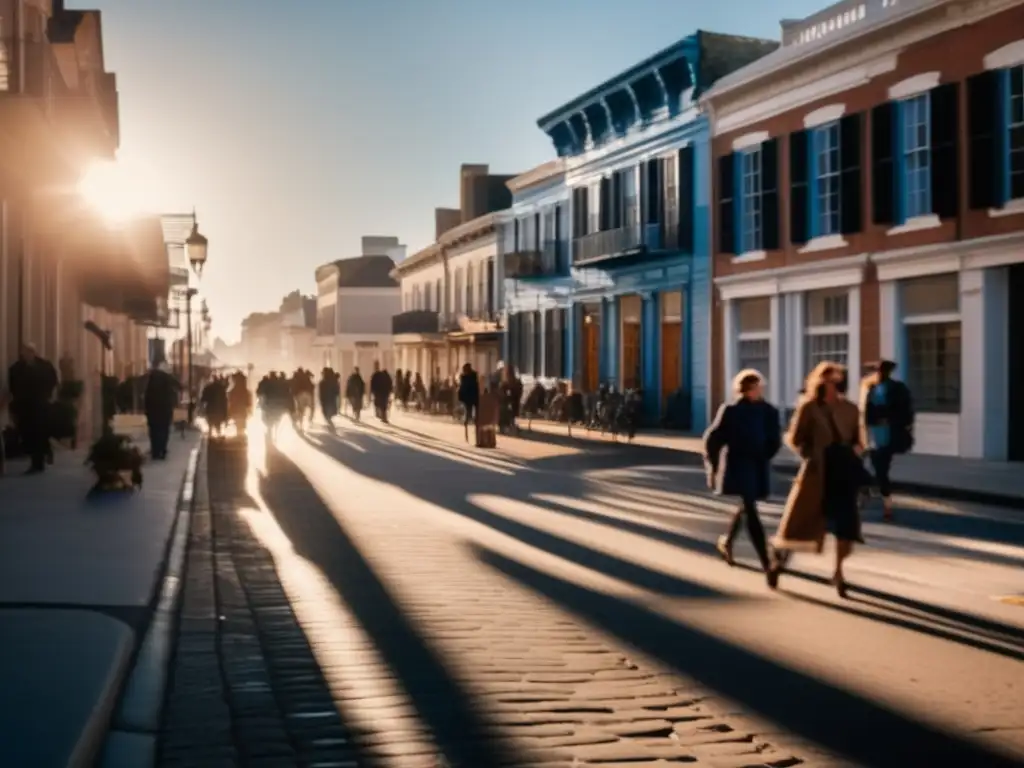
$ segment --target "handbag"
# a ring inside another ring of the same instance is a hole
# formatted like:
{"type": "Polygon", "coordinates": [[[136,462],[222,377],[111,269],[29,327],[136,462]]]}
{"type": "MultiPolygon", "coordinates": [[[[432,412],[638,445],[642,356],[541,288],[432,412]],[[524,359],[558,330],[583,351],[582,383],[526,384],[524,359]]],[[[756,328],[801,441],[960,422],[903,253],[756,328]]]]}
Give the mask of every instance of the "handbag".
{"type": "Polygon", "coordinates": [[[873,484],[873,479],[865,467],[862,458],[856,454],[852,445],[844,440],[833,415],[829,410],[828,419],[833,441],[825,450],[825,473],[826,485],[832,492],[856,494],[861,488],[873,484]]]}

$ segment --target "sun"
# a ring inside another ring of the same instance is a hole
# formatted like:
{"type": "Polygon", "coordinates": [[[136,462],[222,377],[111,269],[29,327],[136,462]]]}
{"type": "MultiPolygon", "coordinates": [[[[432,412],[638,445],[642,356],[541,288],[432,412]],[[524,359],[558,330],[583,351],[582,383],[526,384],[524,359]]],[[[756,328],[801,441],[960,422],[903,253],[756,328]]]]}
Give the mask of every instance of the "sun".
{"type": "Polygon", "coordinates": [[[83,199],[103,217],[113,223],[121,222],[152,211],[149,202],[152,198],[153,190],[152,180],[149,175],[134,166],[130,167],[121,162],[94,162],[79,181],[78,190],[83,199]]]}

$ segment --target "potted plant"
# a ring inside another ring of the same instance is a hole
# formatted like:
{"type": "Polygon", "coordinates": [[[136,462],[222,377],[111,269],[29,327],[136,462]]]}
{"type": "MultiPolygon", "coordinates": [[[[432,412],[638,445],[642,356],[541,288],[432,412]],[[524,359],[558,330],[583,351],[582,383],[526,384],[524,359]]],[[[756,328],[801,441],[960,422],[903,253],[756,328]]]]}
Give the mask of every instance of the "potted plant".
{"type": "Polygon", "coordinates": [[[121,490],[133,490],[142,486],[142,454],[127,435],[117,434],[107,428],[99,439],[91,446],[86,462],[93,469],[97,479],[92,491],[121,490]]]}

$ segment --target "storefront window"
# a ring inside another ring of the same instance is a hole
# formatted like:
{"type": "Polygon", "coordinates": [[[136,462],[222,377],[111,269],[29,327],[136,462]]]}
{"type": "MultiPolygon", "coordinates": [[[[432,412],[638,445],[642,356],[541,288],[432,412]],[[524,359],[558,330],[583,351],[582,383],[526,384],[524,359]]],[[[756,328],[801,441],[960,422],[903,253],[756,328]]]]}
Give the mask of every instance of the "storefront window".
{"type": "Polygon", "coordinates": [[[738,370],[753,368],[766,377],[770,377],[771,335],[771,299],[766,297],[737,300],[735,309],[738,332],[736,349],[738,370]]]}
{"type": "Polygon", "coordinates": [[[904,281],[900,287],[906,347],[906,362],[905,381],[911,390],[917,410],[924,412],[939,412],[956,413],[960,411],[961,353],[961,324],[959,314],[959,281],[956,273],[904,281]]]}
{"type": "Polygon", "coordinates": [[[809,291],[805,296],[805,373],[809,373],[819,363],[827,361],[847,366],[849,357],[849,293],[848,289],[834,290],[809,291]]]}

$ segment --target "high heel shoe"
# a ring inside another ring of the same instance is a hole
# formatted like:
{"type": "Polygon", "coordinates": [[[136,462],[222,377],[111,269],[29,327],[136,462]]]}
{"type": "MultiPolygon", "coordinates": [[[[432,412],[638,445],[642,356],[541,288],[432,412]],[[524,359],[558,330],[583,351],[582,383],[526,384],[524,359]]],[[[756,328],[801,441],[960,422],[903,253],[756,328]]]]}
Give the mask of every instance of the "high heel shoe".
{"type": "Polygon", "coordinates": [[[726,563],[731,567],[735,565],[731,544],[725,536],[721,536],[716,542],[716,549],[726,563]]]}
{"type": "Polygon", "coordinates": [[[838,596],[842,599],[846,599],[848,595],[847,592],[847,585],[845,581],[842,577],[834,576],[831,583],[835,586],[838,596]]]}

